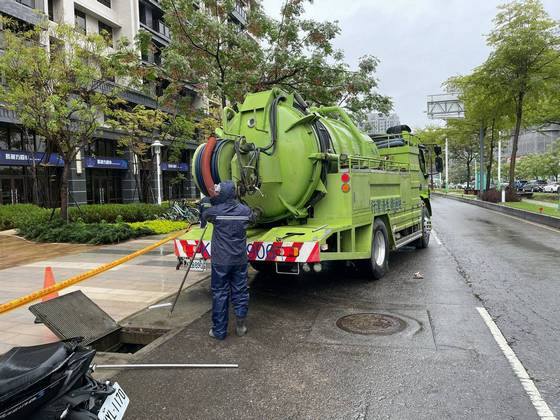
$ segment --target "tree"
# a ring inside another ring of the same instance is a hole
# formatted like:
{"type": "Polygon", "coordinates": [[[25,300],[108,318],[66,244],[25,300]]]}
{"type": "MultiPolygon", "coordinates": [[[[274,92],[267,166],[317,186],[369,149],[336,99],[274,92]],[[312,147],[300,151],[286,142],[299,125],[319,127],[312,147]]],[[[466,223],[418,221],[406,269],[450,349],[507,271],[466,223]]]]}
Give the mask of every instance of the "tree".
{"type": "Polygon", "coordinates": [[[510,190],[514,187],[516,160],[520,130],[524,119],[524,111],[527,103],[539,103],[550,90],[552,82],[560,77],[557,72],[558,62],[560,58],[560,47],[559,24],[548,16],[539,0],[518,0],[502,6],[494,21],[494,28],[487,39],[488,45],[493,49],[485,65],[487,70],[496,86],[513,104],[514,111],[512,115],[514,122],[514,126],[509,173],[510,190]]]}
{"type": "Polygon", "coordinates": [[[143,180],[141,168],[146,162],[150,144],[156,140],[165,141],[168,148],[168,161],[172,162],[178,160],[180,152],[186,147],[186,143],[192,136],[194,129],[194,123],[186,116],[166,112],[158,108],[150,109],[138,104],[134,108],[120,107],[109,111],[107,123],[112,127],[121,132],[118,142],[120,148],[128,151],[137,163],[137,168],[135,175],[138,197],[144,201],[149,201],[144,187],[150,183],[152,171],[147,171],[148,177],[143,180]]]}
{"type": "Polygon", "coordinates": [[[245,22],[234,22],[232,16],[239,13],[237,2],[233,0],[209,0],[198,2],[187,0],[162,0],[166,21],[175,35],[165,54],[165,60],[169,75],[178,83],[184,79],[205,88],[211,97],[219,98],[222,107],[242,100],[246,92],[263,91],[275,86],[300,92],[307,100],[319,105],[337,103],[356,114],[372,111],[388,112],[391,107],[390,99],[381,95],[376,91],[377,83],[375,76],[378,60],[371,56],[362,57],[356,70],[351,70],[344,60],[344,55],[333,47],[333,41],[340,32],[338,25],[332,22],[319,22],[302,18],[307,0],[287,0],[282,7],[280,20],[273,19],[265,14],[260,1],[253,1],[245,22]]]}
{"type": "Polygon", "coordinates": [[[472,176],[472,170],[473,162],[477,156],[479,149],[479,141],[478,137],[479,131],[479,127],[473,126],[471,122],[467,120],[456,119],[458,120],[449,120],[447,124],[447,134],[450,157],[453,160],[464,164],[466,169],[467,187],[469,189],[472,176]]]}
{"type": "Polygon", "coordinates": [[[478,131],[479,141],[481,129],[484,139],[484,152],[486,167],[486,191],[490,188],[495,148],[500,135],[500,131],[509,125],[508,114],[510,110],[510,103],[496,88],[496,84],[487,68],[483,65],[474,70],[470,75],[454,77],[447,80],[445,84],[448,90],[459,92],[459,98],[464,103],[465,115],[463,127],[467,127],[473,134],[478,131]]]}
{"type": "Polygon", "coordinates": [[[136,54],[125,41],[110,52],[107,47],[107,40],[100,34],[82,35],[71,26],[60,24],[49,29],[47,20],[31,29],[21,30],[9,20],[4,19],[4,54],[0,56],[0,71],[4,76],[5,84],[0,86],[0,99],[8,109],[15,111],[23,127],[35,133],[44,139],[47,151],[59,153],[64,161],[64,165],[60,187],[61,216],[67,219],[68,185],[71,165],[80,149],[91,143],[97,130],[103,124],[101,118],[110,108],[120,91],[116,84],[105,82],[110,78],[130,76],[130,71],[137,61],[136,54]],[[52,40],[49,51],[40,41],[47,37],[47,29],[52,40]]]}

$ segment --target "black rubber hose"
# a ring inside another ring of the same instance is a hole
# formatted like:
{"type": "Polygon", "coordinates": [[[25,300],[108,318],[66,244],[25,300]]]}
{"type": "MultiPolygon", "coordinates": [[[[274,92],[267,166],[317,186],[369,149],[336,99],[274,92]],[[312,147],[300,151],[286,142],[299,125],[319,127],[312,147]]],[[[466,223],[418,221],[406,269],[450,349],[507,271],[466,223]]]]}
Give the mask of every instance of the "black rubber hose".
{"type": "Polygon", "coordinates": [[[274,98],[271,104],[270,111],[269,120],[271,135],[271,142],[267,145],[265,147],[259,148],[259,151],[268,155],[274,154],[274,149],[277,139],[277,111],[278,103],[282,100],[287,99],[281,95],[275,98],[274,98]],[[268,152],[271,148],[272,152],[268,152]]]}

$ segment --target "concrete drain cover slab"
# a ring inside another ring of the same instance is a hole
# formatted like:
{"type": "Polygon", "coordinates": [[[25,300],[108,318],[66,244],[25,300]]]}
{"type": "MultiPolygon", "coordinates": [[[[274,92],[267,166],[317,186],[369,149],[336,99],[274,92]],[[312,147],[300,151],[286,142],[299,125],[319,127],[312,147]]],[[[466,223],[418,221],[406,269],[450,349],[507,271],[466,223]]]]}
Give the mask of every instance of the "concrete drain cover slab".
{"type": "Polygon", "coordinates": [[[336,325],[341,329],[348,332],[356,334],[369,335],[373,334],[382,335],[390,335],[401,331],[405,329],[408,323],[401,318],[391,315],[379,313],[358,313],[344,316],[340,318],[336,321],[336,325]]]}
{"type": "Polygon", "coordinates": [[[350,308],[324,309],[320,310],[306,341],[314,343],[346,345],[355,345],[389,347],[420,348],[435,349],[435,344],[427,311],[419,309],[388,309],[368,307],[370,308],[350,308]]]}

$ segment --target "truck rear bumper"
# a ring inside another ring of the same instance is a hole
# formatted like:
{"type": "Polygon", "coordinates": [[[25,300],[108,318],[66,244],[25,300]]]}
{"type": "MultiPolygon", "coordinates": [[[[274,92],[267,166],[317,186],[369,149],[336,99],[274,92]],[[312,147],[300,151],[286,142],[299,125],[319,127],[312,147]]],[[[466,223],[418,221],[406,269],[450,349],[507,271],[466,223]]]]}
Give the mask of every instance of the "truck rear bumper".
{"type": "MultiPolygon", "coordinates": [[[[319,242],[314,241],[304,242],[267,242],[256,241],[247,243],[247,255],[249,261],[262,261],[296,263],[305,263],[320,262],[320,249],[319,242]]],[[[196,249],[195,259],[211,259],[211,241],[203,241],[199,245],[199,240],[181,239],[174,240],[174,247],[175,255],[179,258],[191,258],[196,249]]]]}

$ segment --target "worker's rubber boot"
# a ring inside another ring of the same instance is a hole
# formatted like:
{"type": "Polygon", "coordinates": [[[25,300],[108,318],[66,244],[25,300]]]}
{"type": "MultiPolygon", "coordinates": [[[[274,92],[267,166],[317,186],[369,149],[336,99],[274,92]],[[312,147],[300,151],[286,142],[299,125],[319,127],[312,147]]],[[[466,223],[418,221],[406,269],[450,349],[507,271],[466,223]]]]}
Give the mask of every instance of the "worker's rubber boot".
{"type": "Polygon", "coordinates": [[[215,335],[212,328],[209,331],[209,335],[210,337],[220,341],[224,340],[225,336],[224,338],[222,338],[215,336],[215,335]]]}
{"type": "Polygon", "coordinates": [[[237,318],[236,323],[236,333],[238,337],[244,336],[247,332],[246,319],[244,318],[237,318]]]}

